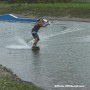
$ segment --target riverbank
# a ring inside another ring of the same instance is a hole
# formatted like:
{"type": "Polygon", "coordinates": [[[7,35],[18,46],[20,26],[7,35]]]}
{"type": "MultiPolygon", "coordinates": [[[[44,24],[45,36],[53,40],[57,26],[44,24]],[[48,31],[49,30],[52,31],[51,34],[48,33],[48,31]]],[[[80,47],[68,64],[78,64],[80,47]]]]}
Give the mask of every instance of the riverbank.
{"type": "Polygon", "coordinates": [[[20,3],[22,4],[0,4],[0,14],[10,14],[10,13],[14,14],[18,14],[22,16],[22,15],[28,17],[26,16],[31,17],[31,16],[38,17],[54,17],[61,18],[65,17],[72,18],[81,18],[85,19],[88,18],[86,19],[90,18],[90,4],[86,4],[74,3],[63,3],[47,4],[26,4],[20,3]]]}
{"type": "MultiPolygon", "coordinates": [[[[53,16],[55,17],[49,16],[45,16],[44,18],[48,20],[53,20],[66,21],[71,21],[84,22],[90,22],[90,18],[82,18],[78,17],[80,18],[76,17],[71,17],[67,16],[63,17],[57,17],[53,16]]],[[[38,16],[33,15],[29,15],[21,14],[23,15],[17,14],[13,14],[16,16],[23,18],[23,17],[28,18],[36,18],[37,20],[38,16]]]]}
{"type": "Polygon", "coordinates": [[[5,14],[9,14],[11,13],[17,16],[22,17],[36,18],[40,17],[44,17],[48,19],[64,20],[75,21],[89,21],[90,23],[90,11],[89,13],[90,9],[90,4],[86,4],[74,3],[64,3],[66,4],[62,3],[48,4],[26,4],[20,3],[22,4],[0,4],[0,13],[1,15],[5,14]]]}
{"type": "Polygon", "coordinates": [[[23,81],[16,76],[18,75],[13,74],[13,72],[5,67],[4,68],[1,64],[0,67],[0,90],[44,90],[36,86],[30,82],[23,81]]]}

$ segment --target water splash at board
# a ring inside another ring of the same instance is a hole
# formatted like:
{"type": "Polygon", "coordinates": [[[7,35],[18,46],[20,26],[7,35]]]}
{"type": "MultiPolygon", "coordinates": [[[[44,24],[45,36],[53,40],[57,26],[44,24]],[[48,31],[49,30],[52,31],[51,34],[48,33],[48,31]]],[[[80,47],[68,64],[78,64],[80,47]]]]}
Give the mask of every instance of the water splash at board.
{"type": "Polygon", "coordinates": [[[26,41],[20,38],[21,37],[16,37],[16,40],[20,43],[18,44],[13,44],[6,46],[6,48],[11,49],[31,49],[31,46],[30,46],[25,42],[26,41]]]}
{"type": "Polygon", "coordinates": [[[13,49],[31,49],[31,47],[24,46],[22,45],[23,46],[19,45],[9,45],[11,46],[6,46],[6,48],[13,49]]]}

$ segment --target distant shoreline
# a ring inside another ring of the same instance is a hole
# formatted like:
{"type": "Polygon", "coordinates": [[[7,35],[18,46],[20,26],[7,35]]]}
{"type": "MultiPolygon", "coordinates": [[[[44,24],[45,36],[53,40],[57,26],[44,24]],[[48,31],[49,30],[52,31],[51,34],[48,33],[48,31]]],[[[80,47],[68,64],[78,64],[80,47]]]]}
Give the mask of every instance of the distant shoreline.
{"type": "Polygon", "coordinates": [[[10,13],[20,17],[27,17],[32,18],[45,17],[45,18],[54,20],[56,20],[54,19],[59,20],[74,21],[82,21],[89,22],[90,20],[90,3],[84,3],[86,4],[82,3],[81,4],[79,3],[60,3],[50,4],[52,3],[46,4],[42,3],[34,4],[26,4],[22,3],[20,4],[0,4],[0,14],[2,15],[6,14],[10,14],[10,13]]]}
{"type": "MultiPolygon", "coordinates": [[[[49,20],[53,20],[66,21],[71,21],[84,22],[90,22],[90,18],[83,18],[71,17],[71,18],[67,16],[68,17],[57,17],[53,16],[55,17],[49,16],[44,16],[46,17],[42,17],[49,20]]],[[[17,16],[23,18],[23,17],[28,18],[40,18],[37,16],[33,15],[29,15],[21,14],[23,15],[18,14],[14,14],[17,16]]]]}

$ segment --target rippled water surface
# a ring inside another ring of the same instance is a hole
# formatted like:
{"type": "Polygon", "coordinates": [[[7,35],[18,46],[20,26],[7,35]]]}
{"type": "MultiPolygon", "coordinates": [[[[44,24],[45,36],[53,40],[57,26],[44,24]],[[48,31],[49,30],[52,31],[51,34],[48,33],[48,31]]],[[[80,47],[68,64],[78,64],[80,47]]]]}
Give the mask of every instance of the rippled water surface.
{"type": "Polygon", "coordinates": [[[39,34],[40,38],[40,41],[38,45],[40,46],[40,51],[38,52],[33,52],[31,49],[31,47],[33,43],[33,39],[31,35],[31,30],[34,25],[33,23],[26,23],[6,22],[0,22],[0,64],[9,68],[23,80],[32,82],[41,87],[47,90],[89,90],[90,88],[90,23],[83,22],[63,21],[54,21],[51,25],[44,28],[41,28],[38,34],[39,34]],[[78,86],[82,85],[85,87],[76,87],[78,88],[72,87],[66,87],[64,86],[66,85],[78,85],[78,86]],[[61,85],[65,87],[63,87],[55,87],[55,85],[61,86],[61,85]]]}

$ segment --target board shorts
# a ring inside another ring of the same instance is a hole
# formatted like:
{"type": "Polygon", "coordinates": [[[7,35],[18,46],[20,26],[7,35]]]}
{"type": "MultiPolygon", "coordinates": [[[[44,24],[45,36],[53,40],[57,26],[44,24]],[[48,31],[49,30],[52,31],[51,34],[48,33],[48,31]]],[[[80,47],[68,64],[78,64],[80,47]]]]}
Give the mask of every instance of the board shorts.
{"type": "Polygon", "coordinates": [[[31,32],[34,39],[37,38],[39,40],[40,40],[38,35],[37,32],[33,31],[31,32]]]}

